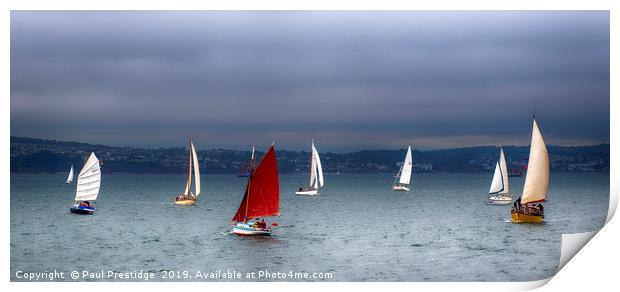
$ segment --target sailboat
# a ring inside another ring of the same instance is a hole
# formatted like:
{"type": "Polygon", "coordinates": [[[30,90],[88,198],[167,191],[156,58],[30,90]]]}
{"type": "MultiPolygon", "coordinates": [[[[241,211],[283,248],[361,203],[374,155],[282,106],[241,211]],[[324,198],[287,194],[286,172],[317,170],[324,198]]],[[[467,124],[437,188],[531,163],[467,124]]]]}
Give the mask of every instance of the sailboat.
{"type": "Polygon", "coordinates": [[[522,196],[515,202],[511,212],[511,218],[513,223],[542,223],[544,218],[544,208],[541,203],[545,201],[547,196],[549,179],[549,159],[547,150],[541,133],[534,116],[532,120],[532,132],[530,149],[528,166],[522,196]]]}
{"type": "MultiPolygon", "coordinates": [[[[250,164],[250,175],[248,178],[244,195],[239,207],[231,222],[233,225],[233,233],[240,235],[270,235],[272,230],[260,217],[275,216],[279,216],[279,202],[280,198],[279,191],[279,182],[277,165],[275,151],[275,141],[269,148],[256,168],[253,168],[254,160],[254,147],[252,151],[252,158],[250,164]]],[[[275,226],[275,222],[271,225],[275,226]]]]}
{"type": "Polygon", "coordinates": [[[299,190],[295,192],[297,196],[298,195],[318,195],[319,188],[323,187],[324,183],[323,173],[320,158],[318,152],[315,147],[314,141],[312,141],[311,151],[310,168],[310,173],[308,186],[304,188],[299,188],[299,190]]]}
{"type": "Polygon", "coordinates": [[[248,165],[247,161],[244,161],[243,166],[243,168],[240,163],[239,174],[238,172],[237,177],[248,177],[250,173],[249,165],[248,165]]]}
{"type": "Polygon", "coordinates": [[[192,205],[196,203],[197,199],[201,192],[200,173],[199,167],[198,158],[195,147],[191,139],[189,139],[188,154],[188,177],[186,186],[183,194],[176,196],[175,200],[175,204],[180,205],[192,205]],[[192,171],[192,166],[193,168],[194,177],[195,183],[195,193],[191,193],[192,171]]]}
{"type": "Polygon", "coordinates": [[[72,164],[70,170],[70,171],[66,181],[66,184],[68,184],[72,183],[74,176],[74,169],[72,164]]]}
{"type": "Polygon", "coordinates": [[[504,153],[502,148],[500,146],[500,153],[499,160],[497,161],[495,170],[493,178],[489,192],[488,203],[494,205],[506,205],[511,203],[513,198],[509,190],[508,175],[506,162],[504,153]]]}
{"type": "Polygon", "coordinates": [[[78,175],[76,187],[75,204],[70,209],[70,213],[81,214],[94,214],[95,208],[92,202],[96,200],[100,190],[101,174],[99,159],[92,152],[78,175]]]}
{"type": "Polygon", "coordinates": [[[407,192],[411,190],[409,188],[412,171],[412,157],[411,146],[409,145],[405,159],[403,163],[400,168],[395,181],[392,188],[393,191],[405,191],[407,192]]]}

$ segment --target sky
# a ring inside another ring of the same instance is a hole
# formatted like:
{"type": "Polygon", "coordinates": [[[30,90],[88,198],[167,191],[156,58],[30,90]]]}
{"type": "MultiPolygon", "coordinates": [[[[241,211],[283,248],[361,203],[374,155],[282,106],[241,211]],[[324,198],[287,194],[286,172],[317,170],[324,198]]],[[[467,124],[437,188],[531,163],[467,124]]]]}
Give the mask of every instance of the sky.
{"type": "Polygon", "coordinates": [[[267,145],[275,140],[282,149],[307,150],[312,138],[323,151],[348,151],[364,149],[400,149],[409,144],[420,150],[487,145],[529,145],[533,112],[548,145],[587,145],[610,142],[609,12],[603,11],[218,11],[11,11],[11,135],[122,146],[155,148],[185,145],[191,135],[199,149],[221,148],[246,149],[252,144],[267,145]]]}

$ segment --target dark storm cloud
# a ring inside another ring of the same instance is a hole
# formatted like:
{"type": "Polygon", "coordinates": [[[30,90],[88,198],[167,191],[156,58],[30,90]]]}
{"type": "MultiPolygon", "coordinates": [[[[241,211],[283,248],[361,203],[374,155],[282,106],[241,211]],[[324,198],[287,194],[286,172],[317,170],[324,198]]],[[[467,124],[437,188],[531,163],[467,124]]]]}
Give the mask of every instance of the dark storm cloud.
{"type": "Polygon", "coordinates": [[[528,143],[531,112],[536,110],[543,133],[550,144],[590,144],[609,141],[609,12],[201,12],[33,12],[13,11],[11,17],[11,134],[122,145],[149,146],[182,145],[189,134],[210,146],[239,147],[254,143],[268,143],[274,138],[284,147],[304,147],[313,136],[326,148],[334,150],[401,146],[409,143],[426,148],[474,145],[528,143]]]}

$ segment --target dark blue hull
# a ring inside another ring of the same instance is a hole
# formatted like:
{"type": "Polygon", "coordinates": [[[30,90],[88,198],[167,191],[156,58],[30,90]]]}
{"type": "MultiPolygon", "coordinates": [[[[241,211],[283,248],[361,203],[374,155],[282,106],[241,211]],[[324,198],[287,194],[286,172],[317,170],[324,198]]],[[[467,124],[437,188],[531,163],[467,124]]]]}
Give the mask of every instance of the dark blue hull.
{"type": "Polygon", "coordinates": [[[94,213],[94,208],[86,208],[74,207],[70,207],[70,212],[74,214],[80,214],[89,215],[94,213]]]}

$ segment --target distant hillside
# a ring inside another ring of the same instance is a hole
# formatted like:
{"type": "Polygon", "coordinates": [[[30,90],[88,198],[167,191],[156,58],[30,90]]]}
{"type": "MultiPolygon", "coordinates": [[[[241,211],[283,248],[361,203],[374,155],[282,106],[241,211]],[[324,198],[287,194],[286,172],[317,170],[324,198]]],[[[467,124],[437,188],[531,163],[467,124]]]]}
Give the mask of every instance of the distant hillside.
{"type": "MultiPolygon", "coordinates": [[[[94,151],[103,162],[103,172],[152,173],[183,173],[186,167],[186,148],[172,148],[145,149],[125,147],[115,147],[82,143],[19,137],[11,137],[11,172],[18,173],[67,172],[71,164],[79,168],[88,154],[94,151]]],[[[498,157],[498,148],[493,146],[478,147],[460,148],[442,150],[422,151],[414,150],[413,156],[414,164],[414,172],[491,172],[498,157]]],[[[320,153],[325,172],[357,173],[396,173],[405,154],[405,149],[399,150],[368,150],[346,153],[320,153]]],[[[600,145],[572,147],[548,146],[552,171],[595,172],[609,172],[609,143],[600,145]]],[[[241,151],[221,149],[198,150],[201,169],[209,173],[237,173],[244,162],[250,155],[250,151],[241,151]]],[[[300,151],[290,151],[277,149],[279,171],[283,173],[308,172],[310,152],[300,151]]],[[[515,169],[518,161],[522,165],[527,163],[529,147],[517,146],[504,146],[509,169],[515,169]]]]}

